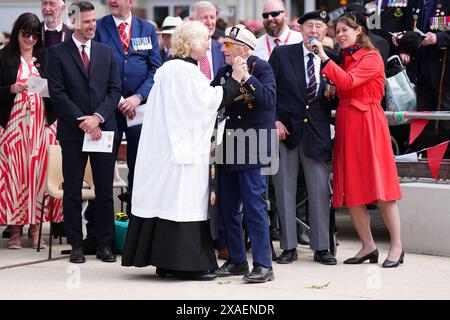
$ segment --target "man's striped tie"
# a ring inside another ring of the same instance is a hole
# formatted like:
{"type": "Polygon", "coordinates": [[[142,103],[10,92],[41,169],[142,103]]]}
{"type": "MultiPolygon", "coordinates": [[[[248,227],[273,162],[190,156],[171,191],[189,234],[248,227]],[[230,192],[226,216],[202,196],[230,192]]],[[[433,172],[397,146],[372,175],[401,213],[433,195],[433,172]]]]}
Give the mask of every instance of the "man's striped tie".
{"type": "Polygon", "coordinates": [[[308,53],[309,59],[307,63],[307,74],[309,81],[307,88],[307,95],[308,101],[312,101],[315,97],[316,95],[317,83],[315,75],[314,63],[313,58],[314,60],[314,54],[312,53],[308,53]]]}

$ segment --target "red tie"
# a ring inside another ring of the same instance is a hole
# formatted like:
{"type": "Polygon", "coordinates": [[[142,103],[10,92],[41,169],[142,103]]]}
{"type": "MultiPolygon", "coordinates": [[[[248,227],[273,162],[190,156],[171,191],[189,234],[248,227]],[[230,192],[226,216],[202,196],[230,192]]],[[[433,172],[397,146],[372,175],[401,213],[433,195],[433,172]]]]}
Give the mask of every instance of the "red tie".
{"type": "Polygon", "coordinates": [[[85,51],[86,46],[85,45],[81,45],[82,49],[81,54],[82,59],[84,68],[87,74],[89,74],[89,65],[90,63],[89,58],[86,52],[85,51]]]}
{"type": "Polygon", "coordinates": [[[281,41],[279,38],[275,38],[274,41],[276,46],[278,47],[280,45],[281,41]]]}
{"type": "Polygon", "coordinates": [[[210,80],[211,80],[211,70],[209,61],[207,56],[205,55],[202,57],[201,57],[199,61],[200,67],[201,72],[210,80]]]}
{"type": "Polygon", "coordinates": [[[119,24],[118,28],[122,45],[125,54],[126,53],[128,52],[129,44],[128,36],[126,30],[127,23],[125,22],[123,22],[119,24]]]}

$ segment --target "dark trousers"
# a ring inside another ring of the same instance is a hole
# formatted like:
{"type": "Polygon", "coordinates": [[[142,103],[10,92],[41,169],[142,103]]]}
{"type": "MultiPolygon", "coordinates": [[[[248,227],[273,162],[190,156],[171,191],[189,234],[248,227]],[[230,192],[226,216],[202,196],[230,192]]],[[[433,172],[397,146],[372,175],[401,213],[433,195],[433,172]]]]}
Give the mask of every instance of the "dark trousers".
{"type": "Polygon", "coordinates": [[[95,218],[96,223],[95,230],[95,235],[100,245],[112,245],[114,223],[113,185],[115,157],[116,149],[111,153],[88,153],[82,152],[82,141],[61,141],[64,184],[64,188],[63,209],[65,228],[68,240],[72,245],[82,245],[83,236],[82,229],[81,205],[82,207],[81,191],[86,164],[89,156],[92,169],[93,179],[95,187],[95,200],[91,201],[92,207],[92,214],[95,218]]]}
{"type": "Polygon", "coordinates": [[[251,250],[253,258],[253,264],[269,267],[272,266],[268,215],[266,209],[266,203],[264,195],[267,188],[267,183],[266,176],[261,175],[261,168],[256,168],[241,171],[225,172],[219,169],[219,212],[223,217],[228,250],[230,255],[229,262],[236,264],[247,261],[242,220],[249,235],[251,245],[251,250]],[[243,215],[238,211],[241,203],[243,204],[243,215]]]}
{"type": "MultiPolygon", "coordinates": [[[[450,139],[450,120],[440,120],[436,128],[436,121],[430,121],[411,146],[411,149],[416,151],[433,146],[450,139]]],[[[430,81],[423,78],[418,80],[417,85],[417,111],[437,111],[438,99],[438,89],[433,88],[430,81]]],[[[450,85],[444,85],[442,92],[442,103],[440,111],[450,111],[450,85]]],[[[445,154],[445,158],[450,158],[450,147],[445,154]]]]}

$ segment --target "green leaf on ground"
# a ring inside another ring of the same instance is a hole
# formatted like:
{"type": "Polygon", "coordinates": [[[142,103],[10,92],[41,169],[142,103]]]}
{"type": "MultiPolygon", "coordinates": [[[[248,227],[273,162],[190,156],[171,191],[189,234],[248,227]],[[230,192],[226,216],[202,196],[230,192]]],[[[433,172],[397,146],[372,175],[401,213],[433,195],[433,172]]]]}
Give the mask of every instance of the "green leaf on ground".
{"type": "Polygon", "coordinates": [[[309,287],[305,287],[307,288],[312,289],[324,289],[328,287],[329,286],[331,282],[329,282],[323,285],[313,285],[309,287]]]}

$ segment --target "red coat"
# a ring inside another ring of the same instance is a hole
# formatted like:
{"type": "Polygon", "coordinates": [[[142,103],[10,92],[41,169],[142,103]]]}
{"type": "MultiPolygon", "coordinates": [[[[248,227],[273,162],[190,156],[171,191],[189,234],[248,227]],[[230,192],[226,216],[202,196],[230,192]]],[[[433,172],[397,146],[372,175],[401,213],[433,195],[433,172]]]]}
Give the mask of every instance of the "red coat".
{"type": "Polygon", "coordinates": [[[336,86],[339,103],[336,113],[334,151],[333,188],[333,207],[345,206],[349,207],[362,205],[382,200],[386,201],[402,199],[387,120],[381,106],[385,85],[384,65],[380,54],[376,51],[362,48],[352,55],[346,57],[343,69],[330,60],[322,71],[336,86]]]}

